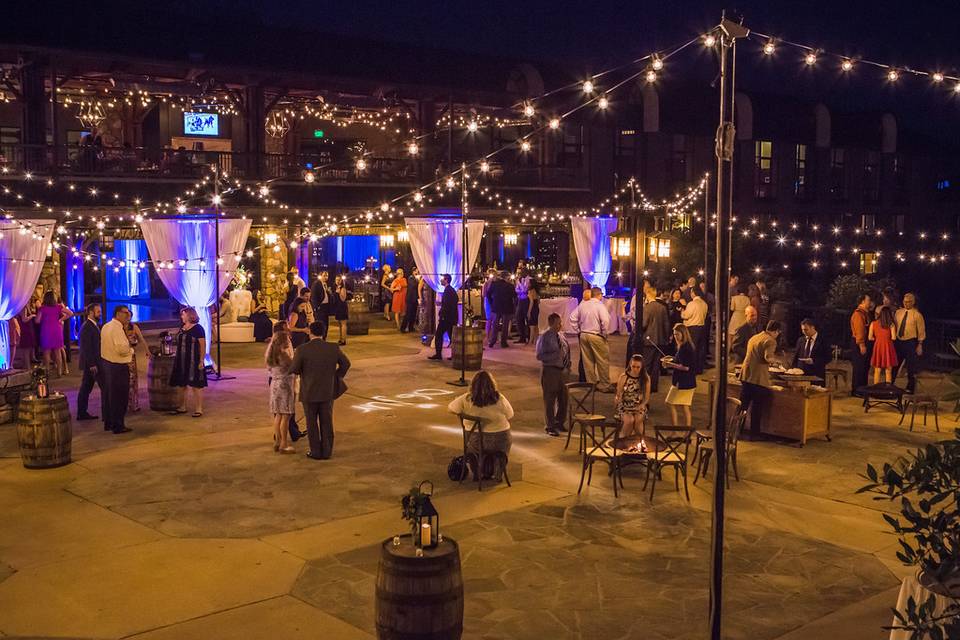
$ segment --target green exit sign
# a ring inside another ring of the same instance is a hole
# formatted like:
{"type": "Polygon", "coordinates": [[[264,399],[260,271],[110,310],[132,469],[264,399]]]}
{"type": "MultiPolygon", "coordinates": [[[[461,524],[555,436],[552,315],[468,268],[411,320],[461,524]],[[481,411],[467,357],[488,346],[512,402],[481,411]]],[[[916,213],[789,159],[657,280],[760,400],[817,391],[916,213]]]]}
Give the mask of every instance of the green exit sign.
{"type": "Polygon", "coordinates": [[[324,130],[320,129],[315,129],[313,133],[314,137],[317,138],[324,138],[325,134],[324,130]]]}

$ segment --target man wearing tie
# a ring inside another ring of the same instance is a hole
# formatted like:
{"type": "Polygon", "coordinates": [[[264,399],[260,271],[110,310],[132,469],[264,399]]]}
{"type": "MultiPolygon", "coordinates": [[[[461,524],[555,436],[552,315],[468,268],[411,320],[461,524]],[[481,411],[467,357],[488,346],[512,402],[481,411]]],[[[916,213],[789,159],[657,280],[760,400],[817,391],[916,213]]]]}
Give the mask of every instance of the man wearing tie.
{"type": "MultiPolygon", "coordinates": [[[[894,343],[899,361],[905,363],[908,378],[906,391],[911,394],[915,393],[916,387],[916,375],[919,369],[920,359],[923,354],[923,343],[926,337],[925,332],[925,321],[922,313],[915,308],[916,300],[914,293],[905,293],[903,300],[903,307],[895,311],[896,339],[894,343]]],[[[896,380],[897,369],[895,367],[892,380],[896,380]]]]}
{"type": "Polygon", "coordinates": [[[805,375],[818,377],[825,380],[826,374],[826,366],[830,358],[830,349],[826,341],[819,336],[818,329],[814,320],[810,318],[804,318],[801,322],[801,330],[803,335],[797,340],[796,350],[791,367],[803,369],[805,375]]]}
{"type": "Polygon", "coordinates": [[[562,320],[559,314],[553,313],[548,318],[549,329],[539,337],[536,346],[536,355],[542,366],[541,385],[544,397],[546,433],[556,438],[561,432],[566,430],[564,426],[568,402],[565,384],[571,366],[570,349],[562,333],[562,320]]]}

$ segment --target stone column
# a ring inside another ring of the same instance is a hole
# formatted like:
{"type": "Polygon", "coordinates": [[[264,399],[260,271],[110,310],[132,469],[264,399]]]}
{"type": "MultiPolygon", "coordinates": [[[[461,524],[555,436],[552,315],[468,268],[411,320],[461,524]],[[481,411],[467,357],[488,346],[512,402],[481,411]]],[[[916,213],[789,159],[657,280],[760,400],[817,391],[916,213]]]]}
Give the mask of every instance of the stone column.
{"type": "Polygon", "coordinates": [[[277,314],[281,305],[286,298],[288,288],[286,276],[288,268],[288,250],[283,229],[278,227],[268,227],[260,230],[261,234],[261,241],[270,234],[276,234],[278,240],[276,246],[265,246],[261,249],[260,272],[260,286],[268,311],[272,315],[277,314]],[[275,251],[275,247],[279,247],[279,251],[275,251]]]}

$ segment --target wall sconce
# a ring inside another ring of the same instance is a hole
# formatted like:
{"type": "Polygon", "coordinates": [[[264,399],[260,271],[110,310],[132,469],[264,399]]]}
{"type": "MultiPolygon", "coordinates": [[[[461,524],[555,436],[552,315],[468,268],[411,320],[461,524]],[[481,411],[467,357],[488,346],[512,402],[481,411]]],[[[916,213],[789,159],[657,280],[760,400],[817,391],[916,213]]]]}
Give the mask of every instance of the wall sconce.
{"type": "Polygon", "coordinates": [[[381,248],[389,248],[394,246],[395,242],[395,236],[391,234],[389,235],[380,235],[379,238],[381,248]]]}
{"type": "Polygon", "coordinates": [[[519,234],[513,231],[508,232],[504,232],[503,236],[504,242],[504,246],[508,246],[510,247],[518,245],[519,234]]]}
{"type": "Polygon", "coordinates": [[[400,242],[409,242],[409,234],[407,230],[398,231],[396,239],[400,242]]]}

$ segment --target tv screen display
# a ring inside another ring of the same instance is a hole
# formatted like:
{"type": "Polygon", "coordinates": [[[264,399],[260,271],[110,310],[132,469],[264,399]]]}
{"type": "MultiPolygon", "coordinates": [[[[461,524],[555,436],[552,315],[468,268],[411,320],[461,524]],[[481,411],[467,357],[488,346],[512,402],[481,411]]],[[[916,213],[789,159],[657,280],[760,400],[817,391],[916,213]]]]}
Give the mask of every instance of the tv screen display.
{"type": "Polygon", "coordinates": [[[184,135],[207,136],[219,136],[219,115],[212,113],[190,112],[184,112],[183,117],[184,135]]]}

